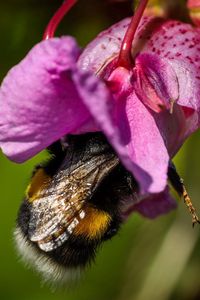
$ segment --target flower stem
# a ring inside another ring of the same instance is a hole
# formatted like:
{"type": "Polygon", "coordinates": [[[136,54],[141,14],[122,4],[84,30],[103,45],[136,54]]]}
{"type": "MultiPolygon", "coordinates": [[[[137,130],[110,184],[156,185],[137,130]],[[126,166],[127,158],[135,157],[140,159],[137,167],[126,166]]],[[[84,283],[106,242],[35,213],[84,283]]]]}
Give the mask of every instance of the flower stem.
{"type": "Polygon", "coordinates": [[[74,5],[77,1],[78,0],[65,0],[61,6],[56,12],[50,21],[47,26],[44,34],[43,37],[44,40],[54,37],[55,33],[56,30],[59,24],[62,20],[66,14],[74,5]]]}
{"type": "Polygon", "coordinates": [[[130,69],[130,68],[132,64],[132,59],[131,54],[132,44],[137,28],[142,16],[148,2],[148,0],[140,0],[140,2],[132,19],[124,37],[120,51],[119,57],[118,60],[118,66],[120,66],[130,69]]]}

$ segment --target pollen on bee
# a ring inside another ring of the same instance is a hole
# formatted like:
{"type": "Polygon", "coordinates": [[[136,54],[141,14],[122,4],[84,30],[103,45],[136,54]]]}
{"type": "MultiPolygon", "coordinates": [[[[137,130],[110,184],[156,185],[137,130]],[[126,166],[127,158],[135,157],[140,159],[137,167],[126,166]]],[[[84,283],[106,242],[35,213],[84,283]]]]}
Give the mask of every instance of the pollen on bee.
{"type": "Polygon", "coordinates": [[[85,211],[85,215],[84,217],[75,228],[73,233],[76,235],[83,235],[90,239],[94,239],[104,234],[104,233],[107,229],[111,220],[111,216],[106,212],[92,207],[87,207],[85,211]]]}
{"type": "Polygon", "coordinates": [[[37,170],[32,179],[31,182],[28,187],[26,191],[26,195],[29,201],[29,202],[33,202],[36,198],[37,194],[49,183],[50,179],[50,177],[45,173],[44,169],[41,168],[37,170]]]}

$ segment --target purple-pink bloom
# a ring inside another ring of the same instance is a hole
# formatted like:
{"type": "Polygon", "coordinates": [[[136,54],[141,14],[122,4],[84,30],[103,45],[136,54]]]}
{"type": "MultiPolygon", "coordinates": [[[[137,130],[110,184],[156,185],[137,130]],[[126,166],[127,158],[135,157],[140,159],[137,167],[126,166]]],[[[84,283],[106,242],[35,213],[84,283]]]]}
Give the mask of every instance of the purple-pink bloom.
{"type": "Polygon", "coordinates": [[[154,217],[175,207],[175,203],[169,194],[167,186],[167,174],[169,162],[179,149],[187,137],[199,127],[199,107],[200,79],[198,75],[200,67],[200,30],[195,28],[190,25],[175,21],[143,17],[138,27],[131,48],[131,63],[128,68],[120,63],[119,58],[123,39],[130,23],[130,18],[123,20],[100,34],[81,52],[75,40],[71,37],[51,38],[36,45],[21,62],[10,71],[3,82],[0,91],[1,110],[0,115],[0,146],[5,154],[13,161],[22,162],[30,158],[60,138],[68,134],[80,134],[92,131],[102,131],[117,153],[121,161],[136,179],[140,186],[141,202],[130,210],[137,210],[149,217],[154,217]]]}

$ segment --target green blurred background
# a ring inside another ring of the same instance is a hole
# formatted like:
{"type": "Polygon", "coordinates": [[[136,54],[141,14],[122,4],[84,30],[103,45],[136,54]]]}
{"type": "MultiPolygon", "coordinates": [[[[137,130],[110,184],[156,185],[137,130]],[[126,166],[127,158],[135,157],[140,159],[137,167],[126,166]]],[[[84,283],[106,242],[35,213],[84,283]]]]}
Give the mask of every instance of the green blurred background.
{"type": "MultiPolygon", "coordinates": [[[[99,252],[95,263],[87,270],[81,280],[75,287],[55,290],[42,283],[40,277],[31,269],[26,268],[16,254],[12,236],[17,212],[32,170],[33,166],[44,158],[46,154],[42,153],[27,163],[20,165],[12,163],[0,154],[0,253],[1,257],[0,274],[0,299],[62,300],[98,300],[102,299],[131,300],[160,300],[177,299],[190,300],[200,299],[200,241],[199,237],[200,227],[191,228],[191,219],[182,201],[176,211],[152,221],[142,218],[136,214],[130,217],[129,221],[124,225],[119,235],[103,245],[99,252]]],[[[50,17],[61,2],[53,0],[9,0],[0,2],[0,81],[4,77],[9,68],[21,60],[30,48],[41,39],[45,27],[50,17]]],[[[129,14],[130,3],[108,5],[106,1],[94,0],[80,1],[74,8],[59,28],[58,34],[69,34],[74,35],[82,47],[88,42],[99,32],[117,20],[129,14]]],[[[200,140],[197,132],[187,142],[177,156],[175,160],[181,174],[184,178],[197,209],[200,213],[200,203],[199,199],[200,187],[199,183],[200,177],[200,160],[199,156],[200,140]]]]}

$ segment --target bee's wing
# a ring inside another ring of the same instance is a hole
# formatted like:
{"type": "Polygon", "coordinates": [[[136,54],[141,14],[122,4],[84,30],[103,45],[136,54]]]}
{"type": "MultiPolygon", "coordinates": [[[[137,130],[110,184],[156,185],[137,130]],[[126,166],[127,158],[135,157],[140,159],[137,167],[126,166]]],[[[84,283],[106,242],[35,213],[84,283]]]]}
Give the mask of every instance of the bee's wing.
{"type": "Polygon", "coordinates": [[[37,242],[39,247],[46,252],[51,251],[64,243],[69,237],[72,234],[73,230],[85,216],[84,206],[90,198],[102,180],[119,162],[115,155],[111,155],[108,157],[100,156],[94,157],[82,163],[70,173],[64,170],[60,170],[53,178],[51,184],[40,192],[36,200],[33,201],[31,209],[31,214],[29,226],[29,237],[32,242],[37,242]]]}

